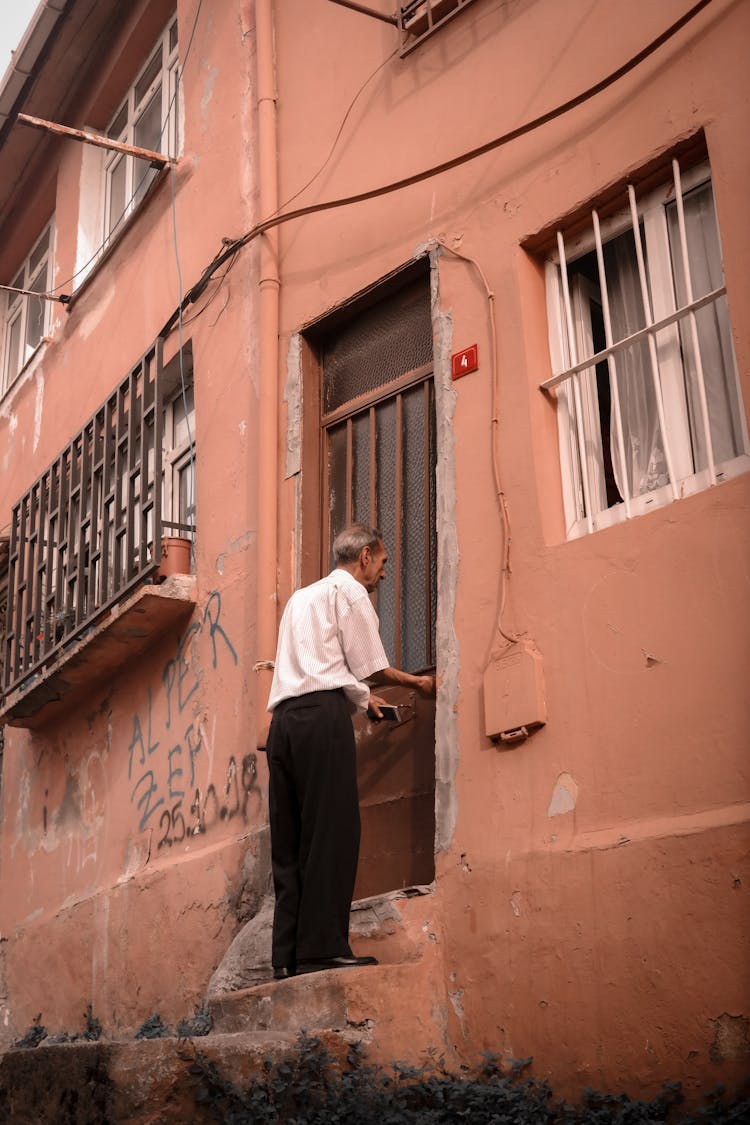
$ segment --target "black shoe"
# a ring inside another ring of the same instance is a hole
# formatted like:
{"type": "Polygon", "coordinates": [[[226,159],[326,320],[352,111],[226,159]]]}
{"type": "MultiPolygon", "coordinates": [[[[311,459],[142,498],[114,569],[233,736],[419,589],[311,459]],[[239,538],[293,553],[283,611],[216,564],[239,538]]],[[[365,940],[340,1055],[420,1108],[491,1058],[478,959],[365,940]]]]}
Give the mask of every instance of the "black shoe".
{"type": "Polygon", "coordinates": [[[273,972],[273,976],[274,980],[283,980],[296,976],[296,971],[294,967],[284,966],[279,967],[274,967],[273,972]]]}
{"type": "Polygon", "coordinates": [[[376,957],[351,955],[314,959],[300,962],[297,967],[297,974],[309,973],[334,969],[378,965],[376,957]]]}

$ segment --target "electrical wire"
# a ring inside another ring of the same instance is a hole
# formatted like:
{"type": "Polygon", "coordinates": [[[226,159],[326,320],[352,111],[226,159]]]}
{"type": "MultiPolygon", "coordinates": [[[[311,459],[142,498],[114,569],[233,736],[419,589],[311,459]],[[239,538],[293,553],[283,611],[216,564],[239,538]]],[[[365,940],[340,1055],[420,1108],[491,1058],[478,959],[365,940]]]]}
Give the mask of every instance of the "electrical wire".
{"type": "Polygon", "coordinates": [[[488,305],[489,330],[491,351],[491,443],[493,476],[503,535],[503,559],[500,571],[500,591],[497,624],[497,631],[505,640],[512,644],[517,643],[520,637],[505,630],[503,626],[508,582],[511,570],[510,561],[510,548],[511,542],[510,523],[506,497],[502,484],[499,451],[499,371],[497,351],[497,337],[495,313],[495,296],[478,261],[472,257],[462,253],[449,246],[442,239],[437,239],[436,244],[455,257],[473,266],[480,278],[485,289],[488,305]]]}
{"type": "MultiPolygon", "coordinates": [[[[277,213],[263,220],[216,255],[184,298],[184,304],[191,304],[201,296],[217,269],[246,245],[267,231],[290,221],[380,197],[422,182],[456,168],[498,149],[571,111],[610,87],[637,67],[673,37],[713,1],[699,0],[686,13],[617,69],[582,92],[522,125],[455,157],[403,178],[360,193],[314,204],[289,212],[277,213]]],[[[167,335],[172,330],[182,312],[178,307],[163,326],[162,334],[167,335]]]]}
{"type": "MultiPolygon", "coordinates": [[[[188,511],[195,510],[195,443],[190,422],[184,366],[183,315],[183,285],[177,228],[174,162],[170,159],[169,170],[174,253],[177,273],[179,302],[178,309],[178,350],[180,383],[190,455],[189,460],[191,467],[188,481],[189,487],[186,503],[186,520],[188,511]]],[[[167,113],[167,123],[179,91],[179,88],[192,45],[203,1],[199,0],[188,41],[182,66],[178,68],[175,78],[175,88],[167,113]]],[[[162,135],[166,125],[166,121],[162,128],[162,135]]]]}
{"type": "Polygon", "coordinates": [[[398,47],[388,55],[382,61],[364,81],[352,99],[342,119],[337,132],[325,159],[318,169],[306,183],[296,192],[281,204],[273,214],[278,215],[283,208],[287,206],[307,190],[321,174],[330,161],[342,134],[347,121],[361,95],[372,80],[399,52],[398,47]]]}
{"type": "MultiPolygon", "coordinates": [[[[325,159],[309,179],[292,195],[279,205],[272,215],[278,215],[286,207],[307,190],[323,172],[333,156],[346,124],[359,98],[372,80],[398,53],[398,47],[386,56],[363,82],[352,99],[342,119],[325,159]]],[[[220,276],[219,284],[205,305],[194,315],[188,319],[183,321],[183,325],[191,324],[208,308],[220,291],[221,287],[229,272],[233,267],[237,259],[233,256],[225,273],[220,276]]],[[[230,244],[235,245],[234,240],[230,240],[230,244]]]]}

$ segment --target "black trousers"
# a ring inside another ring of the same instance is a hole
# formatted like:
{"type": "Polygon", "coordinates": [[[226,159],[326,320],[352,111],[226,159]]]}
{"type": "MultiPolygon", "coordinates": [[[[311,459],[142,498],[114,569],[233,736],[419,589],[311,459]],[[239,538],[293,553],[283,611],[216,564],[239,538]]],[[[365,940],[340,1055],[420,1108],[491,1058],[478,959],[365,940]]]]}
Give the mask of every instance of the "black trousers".
{"type": "Polygon", "coordinates": [[[272,942],[273,967],[292,966],[303,960],[351,955],[348,937],[350,911],[358,863],[360,828],[355,745],[350,706],[342,690],[315,692],[282,701],[274,710],[267,745],[272,865],[276,901],[272,942]]]}

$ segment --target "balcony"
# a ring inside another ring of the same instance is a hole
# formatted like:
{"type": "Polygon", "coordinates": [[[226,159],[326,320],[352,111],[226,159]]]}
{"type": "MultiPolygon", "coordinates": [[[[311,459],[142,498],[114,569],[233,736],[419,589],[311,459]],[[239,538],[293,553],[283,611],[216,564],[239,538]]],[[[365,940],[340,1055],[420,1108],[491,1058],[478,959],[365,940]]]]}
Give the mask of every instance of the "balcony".
{"type": "MultiPolygon", "coordinates": [[[[92,685],[144,650],[161,633],[189,617],[194,604],[194,580],[186,573],[162,582],[162,534],[193,535],[192,506],[194,450],[191,435],[188,450],[175,459],[170,434],[190,428],[184,417],[176,417],[173,400],[165,405],[161,339],[157,340],[13,508],[9,539],[1,541],[8,576],[0,595],[2,646],[0,653],[0,721],[22,726],[41,726],[89,691],[92,685]]],[[[187,413],[188,400],[183,384],[181,396],[187,413]]],[[[190,551],[181,569],[190,571],[190,551]]]]}
{"type": "Polygon", "coordinates": [[[192,575],[173,575],[161,584],[146,582],[74,636],[57,652],[53,661],[37,668],[14,686],[3,698],[0,708],[0,723],[34,729],[43,727],[91,696],[92,689],[110,679],[120,667],[133,661],[171,630],[180,631],[192,614],[195,603],[196,578],[192,575]]]}

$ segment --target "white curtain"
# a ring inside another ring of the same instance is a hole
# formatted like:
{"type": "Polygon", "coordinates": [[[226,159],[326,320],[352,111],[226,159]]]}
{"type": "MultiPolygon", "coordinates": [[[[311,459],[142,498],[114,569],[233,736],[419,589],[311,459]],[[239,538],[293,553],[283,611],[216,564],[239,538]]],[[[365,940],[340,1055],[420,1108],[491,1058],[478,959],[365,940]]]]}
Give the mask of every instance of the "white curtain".
{"type": "MultiPolygon", "coordinates": [[[[699,345],[709,415],[714,461],[718,464],[737,456],[743,449],[740,407],[737,384],[734,374],[734,360],[726,297],[721,298],[696,313],[699,345]]],[[[723,284],[722,262],[711,184],[706,183],[685,197],[684,208],[687,243],[694,299],[699,297],[723,284]]],[[[707,454],[699,392],[698,372],[689,324],[686,320],[680,327],[693,455],[696,471],[707,467],[707,454]]],[[[684,269],[680,245],[676,204],[671,204],[668,210],[670,244],[677,302],[682,306],[687,300],[684,269]]]]}
{"type": "MultiPolygon", "coordinates": [[[[612,462],[617,486],[622,496],[636,497],[667,484],[668,476],[659,421],[647,342],[643,341],[617,353],[615,358],[624,447],[624,473],[617,434],[615,412],[615,387],[611,386],[612,397],[610,442],[612,462]]],[[[604,258],[609,298],[613,340],[618,341],[643,328],[646,324],[642,301],[633,234],[628,231],[604,246],[604,258]]]]}

